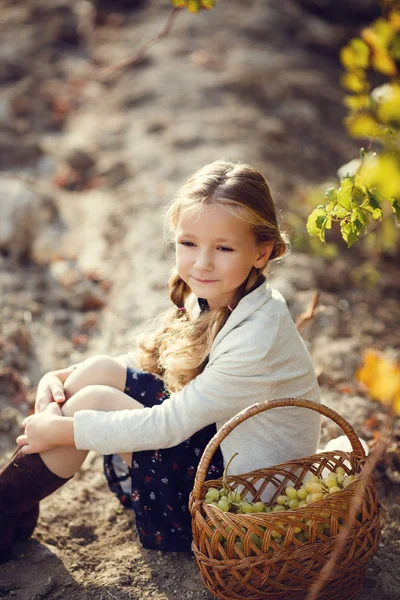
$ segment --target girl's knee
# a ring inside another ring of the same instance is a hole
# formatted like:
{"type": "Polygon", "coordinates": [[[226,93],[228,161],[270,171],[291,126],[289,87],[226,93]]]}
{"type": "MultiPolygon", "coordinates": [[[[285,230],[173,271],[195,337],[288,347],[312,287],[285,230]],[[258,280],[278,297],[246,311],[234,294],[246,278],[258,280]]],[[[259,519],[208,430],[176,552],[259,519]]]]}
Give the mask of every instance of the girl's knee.
{"type": "Polygon", "coordinates": [[[87,410],[110,411],[139,409],[143,408],[143,405],[131,397],[112,387],[105,385],[88,385],[80,390],[69,399],[63,406],[62,411],[64,416],[73,416],[78,410],[87,410]]]}
{"type": "Polygon", "coordinates": [[[110,391],[103,385],[87,385],[72,396],[68,400],[62,409],[64,416],[73,416],[77,411],[90,409],[93,410],[107,410],[106,407],[110,405],[110,391]]]}
{"type": "Polygon", "coordinates": [[[126,377],[126,367],[117,359],[104,355],[100,355],[85,360],[68,378],[65,384],[65,389],[66,397],[69,398],[74,395],[79,391],[88,386],[99,384],[105,386],[110,386],[123,391],[126,377]]]}

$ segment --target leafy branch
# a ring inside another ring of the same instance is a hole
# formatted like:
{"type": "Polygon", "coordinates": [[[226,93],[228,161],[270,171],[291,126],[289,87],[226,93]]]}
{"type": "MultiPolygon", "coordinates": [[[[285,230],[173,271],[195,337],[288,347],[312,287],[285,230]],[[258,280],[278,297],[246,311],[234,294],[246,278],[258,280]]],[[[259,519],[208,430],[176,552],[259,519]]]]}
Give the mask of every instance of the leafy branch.
{"type": "Polygon", "coordinates": [[[340,51],[340,60],[345,70],[340,83],[352,93],[343,99],[350,112],[344,121],[350,136],[357,138],[370,138],[367,151],[361,147],[360,156],[340,169],[340,187],[327,189],[324,196],[325,202],[312,211],[307,222],[307,230],[310,236],[315,237],[324,243],[326,230],[331,229],[334,222],[339,222],[342,237],[350,248],[366,232],[371,221],[381,221],[386,214],[383,203],[389,203],[396,223],[400,223],[400,73],[398,64],[400,60],[400,8],[398,0],[385,0],[383,7],[383,15],[361,31],[360,38],[354,38],[340,51]],[[391,80],[371,90],[367,75],[370,68],[391,80]],[[372,153],[373,141],[380,146],[372,153]]]}

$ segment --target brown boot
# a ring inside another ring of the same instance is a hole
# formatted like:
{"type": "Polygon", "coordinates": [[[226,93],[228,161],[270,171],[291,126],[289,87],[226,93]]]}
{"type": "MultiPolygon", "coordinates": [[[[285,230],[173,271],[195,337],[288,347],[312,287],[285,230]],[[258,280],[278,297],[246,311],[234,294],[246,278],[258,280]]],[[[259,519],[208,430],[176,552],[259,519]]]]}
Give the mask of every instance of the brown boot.
{"type": "Polygon", "coordinates": [[[0,472],[0,562],[9,559],[12,544],[15,539],[25,539],[30,536],[34,529],[39,512],[38,507],[39,501],[49,495],[60,487],[70,479],[61,478],[49,470],[38,453],[25,455],[18,448],[9,461],[0,472]]]}

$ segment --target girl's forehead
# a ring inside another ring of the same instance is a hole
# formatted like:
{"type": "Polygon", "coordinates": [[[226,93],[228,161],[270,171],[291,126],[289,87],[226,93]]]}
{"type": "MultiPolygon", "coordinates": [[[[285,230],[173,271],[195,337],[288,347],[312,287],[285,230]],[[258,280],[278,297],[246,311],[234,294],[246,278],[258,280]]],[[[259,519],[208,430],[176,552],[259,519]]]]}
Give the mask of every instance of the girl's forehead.
{"type": "Polygon", "coordinates": [[[182,223],[188,223],[186,224],[218,220],[221,223],[230,224],[228,223],[240,221],[240,222],[244,222],[243,215],[244,211],[241,207],[231,205],[214,203],[212,204],[204,204],[186,207],[182,207],[179,213],[178,221],[178,225],[182,223]]]}
{"type": "Polygon", "coordinates": [[[199,233],[212,237],[218,234],[219,237],[227,236],[240,237],[252,231],[251,226],[241,216],[240,212],[224,205],[213,204],[209,204],[187,210],[183,210],[179,216],[177,226],[177,233],[191,233],[195,235],[199,233]]]}

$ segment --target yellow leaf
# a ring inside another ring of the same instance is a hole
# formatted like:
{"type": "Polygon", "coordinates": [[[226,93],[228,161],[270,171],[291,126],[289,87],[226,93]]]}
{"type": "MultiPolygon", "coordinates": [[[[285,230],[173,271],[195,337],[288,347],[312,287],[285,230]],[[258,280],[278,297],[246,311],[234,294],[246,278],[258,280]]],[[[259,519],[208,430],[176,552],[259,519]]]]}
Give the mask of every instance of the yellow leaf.
{"type": "Polygon", "coordinates": [[[343,65],[347,70],[352,71],[358,68],[366,69],[369,64],[369,48],[361,39],[357,38],[353,38],[349,43],[349,44],[342,48],[340,52],[340,59],[343,65]]]}
{"type": "Polygon", "coordinates": [[[365,71],[358,71],[356,72],[351,72],[341,75],[340,80],[341,85],[351,91],[357,94],[360,93],[364,93],[368,91],[369,85],[365,78],[365,71]]]}
{"type": "Polygon", "coordinates": [[[390,43],[394,37],[395,33],[393,26],[391,22],[384,18],[378,18],[374,23],[373,27],[382,46],[387,47],[390,43]]]}
{"type": "Polygon", "coordinates": [[[377,115],[380,120],[385,123],[394,122],[400,124],[400,85],[392,84],[394,85],[387,84],[383,87],[385,88],[385,93],[379,101],[377,111],[377,115]]]}
{"type": "Polygon", "coordinates": [[[366,44],[374,49],[381,47],[380,39],[379,38],[377,34],[373,29],[374,28],[368,27],[370,28],[366,28],[361,31],[361,36],[364,41],[366,44]]]}
{"type": "Polygon", "coordinates": [[[356,372],[356,379],[365,385],[372,399],[391,406],[396,414],[400,416],[400,363],[392,360],[381,353],[370,349],[364,352],[363,363],[360,369],[356,372]]]}
{"type": "Polygon", "coordinates": [[[379,72],[387,75],[392,76],[396,75],[397,69],[395,62],[387,51],[382,49],[383,50],[376,51],[371,57],[371,63],[374,69],[379,72]]]}
{"type": "Polygon", "coordinates": [[[349,109],[355,111],[364,109],[368,109],[370,106],[370,97],[366,94],[360,94],[358,95],[348,95],[344,97],[343,102],[349,109]]]}
{"type": "Polygon", "coordinates": [[[374,154],[366,156],[357,174],[359,175],[360,181],[370,189],[375,188],[386,198],[396,197],[400,188],[400,165],[394,156],[390,154],[383,154],[379,155],[374,154]]]}
{"type": "Polygon", "coordinates": [[[374,137],[379,135],[380,131],[378,125],[373,116],[367,113],[363,113],[359,113],[350,115],[345,118],[345,124],[351,136],[356,138],[363,137],[374,137]]]}
{"type": "Polygon", "coordinates": [[[389,16],[389,21],[393,28],[396,32],[400,31],[400,9],[396,9],[392,10],[389,16]]]}

